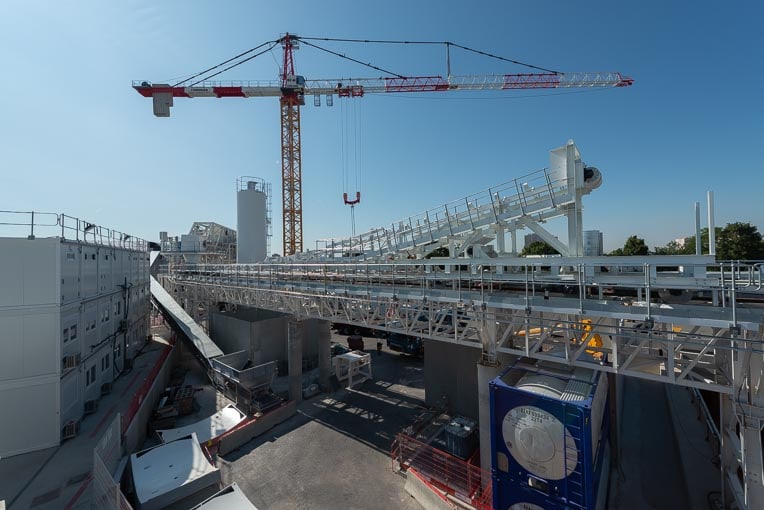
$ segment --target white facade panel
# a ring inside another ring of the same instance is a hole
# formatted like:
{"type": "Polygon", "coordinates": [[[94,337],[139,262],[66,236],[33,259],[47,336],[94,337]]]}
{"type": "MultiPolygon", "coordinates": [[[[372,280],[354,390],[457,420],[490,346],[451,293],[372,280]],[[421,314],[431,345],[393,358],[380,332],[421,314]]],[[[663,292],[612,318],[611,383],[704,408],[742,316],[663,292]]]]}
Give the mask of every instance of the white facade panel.
{"type": "Polygon", "coordinates": [[[82,353],[83,336],[84,328],[83,330],[79,304],[75,303],[61,309],[61,357],[70,356],[75,356],[82,353]]]}
{"type": "Polygon", "coordinates": [[[95,295],[98,291],[98,271],[97,248],[92,246],[84,246],[82,249],[82,257],[81,294],[81,298],[86,299],[95,295]]]}
{"type": "Polygon", "coordinates": [[[98,299],[98,328],[99,332],[98,336],[99,342],[106,338],[108,336],[112,335],[116,330],[115,323],[118,327],[118,321],[113,320],[113,313],[112,296],[106,296],[98,299]]]}
{"type": "Polygon", "coordinates": [[[91,352],[91,347],[95,346],[99,341],[98,334],[98,305],[97,301],[88,301],[90,302],[84,303],[82,315],[84,334],[84,340],[82,343],[82,353],[84,357],[91,352]]]}
{"type": "Polygon", "coordinates": [[[237,263],[255,263],[264,261],[267,255],[267,194],[253,187],[237,191],[237,263]]]}
{"type": "Polygon", "coordinates": [[[12,380],[23,377],[23,363],[21,362],[23,355],[23,322],[21,319],[21,312],[16,310],[10,311],[0,311],[0,329],[2,341],[2,355],[0,355],[0,385],[3,381],[12,380]]]}
{"type": "Polygon", "coordinates": [[[45,239],[35,239],[1,238],[0,243],[0,289],[0,306],[25,306],[59,304],[61,299],[59,291],[59,265],[58,256],[59,240],[55,238],[45,239]]]}
{"type": "Polygon", "coordinates": [[[46,310],[37,309],[33,311],[26,311],[23,320],[23,339],[22,352],[23,376],[28,377],[50,375],[60,376],[61,369],[60,362],[60,351],[59,336],[60,318],[58,309],[46,310]]]}
{"type": "Polygon", "coordinates": [[[0,409],[13,411],[4,413],[0,426],[0,457],[10,456],[59,445],[60,436],[59,399],[59,375],[19,380],[11,383],[0,383],[0,409]]]}
{"type": "Polygon", "coordinates": [[[124,274],[125,260],[127,256],[127,252],[120,250],[116,250],[114,257],[113,270],[115,275],[114,280],[115,285],[124,285],[124,274]]]}
{"type": "Polygon", "coordinates": [[[62,303],[70,303],[80,300],[81,271],[82,258],[82,248],[76,245],[70,244],[62,244],[60,252],[61,284],[60,290],[62,303]]]}
{"type": "Polygon", "coordinates": [[[93,355],[82,362],[84,383],[84,401],[97,400],[101,397],[100,382],[100,357],[93,355]]]}
{"type": "Polygon", "coordinates": [[[69,371],[61,380],[61,413],[60,422],[62,426],[66,423],[72,420],[77,420],[82,417],[84,404],[83,395],[83,391],[84,381],[83,383],[84,372],[80,372],[80,367],[69,371]]]}
{"type": "Polygon", "coordinates": [[[33,377],[54,375],[58,376],[60,372],[59,362],[60,348],[58,344],[59,312],[54,306],[45,308],[19,309],[0,310],[0,336],[2,352],[0,356],[0,382],[33,377]]]}
{"type": "Polygon", "coordinates": [[[1,238],[0,246],[0,409],[13,410],[12,416],[23,416],[23,420],[15,421],[0,412],[0,458],[57,445],[65,422],[82,419],[85,401],[100,399],[103,385],[113,381],[116,366],[123,369],[125,359],[133,357],[146,338],[148,323],[148,254],[105,245],[101,246],[56,238],[35,239],[1,238]],[[132,346],[125,348],[125,333],[118,333],[121,322],[127,315],[132,346]],[[130,294],[130,306],[125,301],[126,293],[130,294]]]}
{"type": "Polygon", "coordinates": [[[99,256],[99,265],[98,269],[99,275],[99,281],[100,293],[109,292],[113,291],[113,279],[112,268],[114,257],[114,249],[101,248],[99,256]]]}

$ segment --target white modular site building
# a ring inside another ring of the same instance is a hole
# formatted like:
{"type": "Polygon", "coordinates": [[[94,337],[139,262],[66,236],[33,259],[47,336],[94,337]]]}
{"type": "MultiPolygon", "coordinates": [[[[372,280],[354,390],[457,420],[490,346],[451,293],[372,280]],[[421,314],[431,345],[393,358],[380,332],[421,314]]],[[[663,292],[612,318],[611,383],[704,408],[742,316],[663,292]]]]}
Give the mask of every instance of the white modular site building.
{"type": "Polygon", "coordinates": [[[0,237],[0,407],[3,417],[0,421],[0,457],[10,456],[58,445],[61,440],[78,432],[80,421],[87,412],[95,408],[100,397],[110,391],[113,380],[130,367],[132,358],[147,339],[150,296],[147,243],[140,239],[64,215],[39,213],[2,213],[4,230],[24,237],[0,237]],[[41,231],[52,236],[41,238],[41,231]]]}

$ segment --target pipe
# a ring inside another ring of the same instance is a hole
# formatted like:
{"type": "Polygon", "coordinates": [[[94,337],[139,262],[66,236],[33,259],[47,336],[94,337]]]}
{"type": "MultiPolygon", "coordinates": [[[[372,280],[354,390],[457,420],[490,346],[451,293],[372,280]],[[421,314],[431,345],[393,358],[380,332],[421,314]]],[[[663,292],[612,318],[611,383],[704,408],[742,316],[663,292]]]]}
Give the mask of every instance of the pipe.
{"type": "Polygon", "coordinates": [[[701,237],[700,216],[700,202],[695,202],[695,226],[696,248],[696,255],[702,255],[702,241],[701,237]]]}
{"type": "Polygon", "coordinates": [[[716,255],[715,234],[714,204],[713,191],[707,191],[707,206],[709,237],[709,255],[716,255]]]}

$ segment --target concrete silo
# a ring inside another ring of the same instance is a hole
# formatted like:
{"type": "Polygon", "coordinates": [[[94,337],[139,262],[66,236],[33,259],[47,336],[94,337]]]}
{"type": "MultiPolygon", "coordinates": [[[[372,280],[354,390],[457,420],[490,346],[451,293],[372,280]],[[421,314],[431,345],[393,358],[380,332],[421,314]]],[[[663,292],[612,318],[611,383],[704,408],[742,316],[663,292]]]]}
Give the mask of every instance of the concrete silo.
{"type": "Polygon", "coordinates": [[[271,186],[262,179],[254,177],[244,176],[237,179],[237,263],[256,263],[264,261],[267,256],[269,246],[270,224],[270,206],[271,186]]]}

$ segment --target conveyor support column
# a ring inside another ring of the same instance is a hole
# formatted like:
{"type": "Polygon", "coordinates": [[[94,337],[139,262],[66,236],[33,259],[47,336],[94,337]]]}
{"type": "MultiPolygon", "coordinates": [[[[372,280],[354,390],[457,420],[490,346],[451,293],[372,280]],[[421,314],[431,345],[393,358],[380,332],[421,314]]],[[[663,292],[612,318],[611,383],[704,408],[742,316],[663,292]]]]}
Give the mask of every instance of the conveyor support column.
{"type": "Polygon", "coordinates": [[[289,399],[298,403],[302,401],[302,323],[298,320],[294,318],[290,318],[288,322],[288,336],[287,340],[288,356],[289,399]]]}
{"type": "Polygon", "coordinates": [[[331,375],[331,339],[330,322],[325,320],[316,321],[317,326],[319,378],[319,385],[323,391],[328,391],[330,386],[329,383],[331,375]]]}

